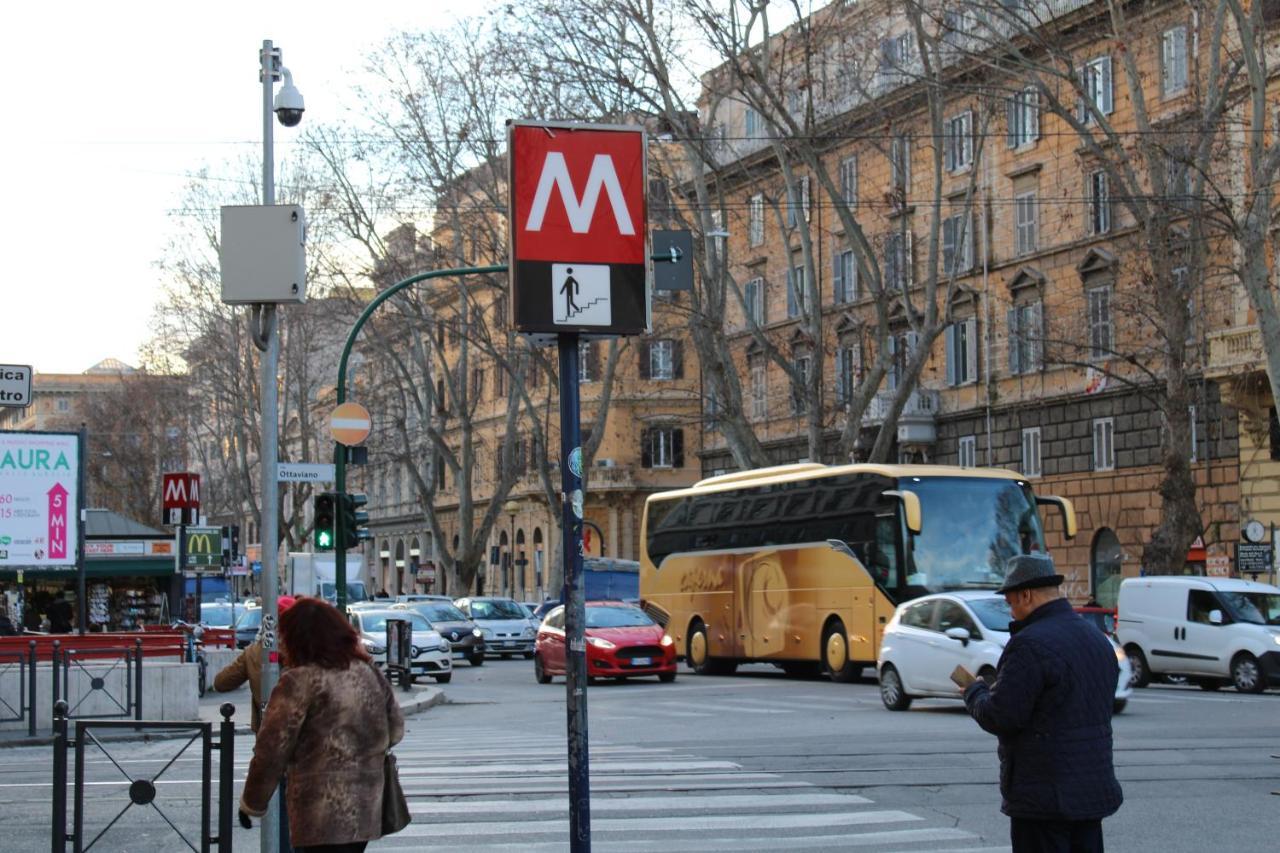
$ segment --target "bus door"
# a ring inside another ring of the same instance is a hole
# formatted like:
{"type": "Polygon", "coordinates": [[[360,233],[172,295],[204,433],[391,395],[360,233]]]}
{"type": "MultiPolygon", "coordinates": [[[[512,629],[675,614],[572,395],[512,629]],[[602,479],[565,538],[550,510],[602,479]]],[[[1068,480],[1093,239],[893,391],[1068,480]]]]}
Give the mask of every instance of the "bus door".
{"type": "Polygon", "coordinates": [[[898,513],[898,508],[895,504],[889,511],[877,513],[875,534],[870,563],[867,567],[877,584],[874,594],[874,653],[877,658],[884,631],[896,608],[896,599],[889,597],[899,591],[902,575],[901,523],[898,513]]]}
{"type": "Polygon", "coordinates": [[[735,584],[736,596],[736,638],[740,657],[765,658],[781,655],[785,649],[785,617],[787,612],[788,586],[781,560],[783,555],[777,551],[767,551],[737,559],[735,584]]]}

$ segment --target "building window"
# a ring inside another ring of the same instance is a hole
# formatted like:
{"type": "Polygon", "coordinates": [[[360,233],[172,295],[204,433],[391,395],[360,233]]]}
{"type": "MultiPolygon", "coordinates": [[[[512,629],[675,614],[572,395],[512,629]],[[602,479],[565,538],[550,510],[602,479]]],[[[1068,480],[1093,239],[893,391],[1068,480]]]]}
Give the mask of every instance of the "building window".
{"type": "Polygon", "coordinates": [[[481,368],[476,368],[472,370],[472,400],[479,400],[483,398],[485,382],[484,370],[481,368]]]}
{"type": "Polygon", "coordinates": [[[749,244],[754,247],[761,245],[764,240],[764,199],[762,194],[758,193],[750,197],[749,206],[749,244]]]}
{"type": "Polygon", "coordinates": [[[579,383],[586,383],[596,381],[599,377],[595,373],[594,343],[586,340],[580,340],[578,345],[579,353],[579,383]]]}
{"type": "Polygon", "coordinates": [[[852,302],[858,299],[858,287],[857,268],[852,250],[844,250],[835,252],[833,259],[833,275],[834,303],[839,304],[852,302]]]}
{"type": "Polygon", "coordinates": [[[1187,30],[1186,26],[1177,26],[1163,32],[1161,42],[1161,91],[1163,96],[1167,97],[1180,94],[1186,90],[1188,81],[1187,30]]]}
{"type": "Polygon", "coordinates": [[[1089,231],[1090,235],[1101,235],[1109,232],[1111,228],[1112,216],[1108,174],[1101,169],[1088,174],[1087,196],[1089,231]]]}
{"type": "Polygon", "coordinates": [[[947,325],[945,332],[946,354],[946,376],[948,385],[955,386],[977,381],[977,345],[976,318],[969,318],[947,325]]]}
{"type": "Polygon", "coordinates": [[[894,136],[891,142],[890,155],[891,187],[899,194],[898,203],[905,206],[907,190],[910,178],[910,138],[904,135],[894,136]]]}
{"type": "Polygon", "coordinates": [[[858,203],[858,162],[856,157],[850,157],[841,161],[839,168],[839,179],[841,199],[849,208],[856,208],[858,203]]]}
{"type": "Polygon", "coordinates": [[[1014,305],[1009,311],[1008,319],[1009,333],[1009,373],[1015,375],[1038,371],[1042,365],[1043,313],[1043,303],[1039,300],[1014,305]]]}
{"type": "Polygon", "coordinates": [[[918,345],[918,338],[917,333],[910,331],[889,336],[888,343],[890,354],[890,365],[887,380],[887,388],[891,391],[896,391],[905,378],[908,362],[913,358],[918,345]]]}
{"type": "Polygon", "coordinates": [[[767,415],[767,366],[763,357],[756,357],[751,364],[751,382],[750,386],[751,396],[752,418],[757,421],[763,420],[767,415]]]}
{"type": "Polygon", "coordinates": [[[1080,105],[1079,120],[1087,125],[1093,121],[1095,112],[1105,116],[1113,112],[1112,64],[1110,56],[1103,56],[1087,62],[1080,71],[1080,84],[1085,96],[1080,105]]]}
{"type": "Polygon", "coordinates": [[[958,447],[958,465],[961,467],[976,467],[976,436],[972,435],[960,437],[958,447]]]}
{"type": "Polygon", "coordinates": [[[675,342],[671,340],[657,340],[650,344],[649,354],[650,374],[649,378],[657,380],[670,380],[674,378],[674,358],[675,342]]]}
{"type": "Polygon", "coordinates": [[[1092,288],[1087,291],[1088,313],[1087,321],[1089,330],[1090,358],[1094,360],[1102,360],[1110,357],[1113,351],[1113,326],[1110,305],[1111,288],[1110,284],[1092,288]]]}
{"type": "Polygon", "coordinates": [[[911,245],[911,231],[890,233],[885,240],[885,251],[883,271],[885,288],[905,290],[909,286],[910,280],[911,245]]]}
{"type": "Polygon", "coordinates": [[[974,240],[972,216],[961,213],[947,217],[942,224],[942,241],[944,268],[944,274],[948,276],[968,271],[973,265],[973,250],[974,240]]]}
{"type": "Polygon", "coordinates": [[[1023,474],[1028,477],[1041,477],[1041,431],[1039,427],[1022,429],[1021,440],[1021,469],[1023,474]]]}
{"type": "Polygon", "coordinates": [[[1007,102],[1007,111],[1008,145],[1012,148],[1017,148],[1034,143],[1039,137],[1039,116],[1038,93],[1034,87],[1027,87],[1014,94],[1007,102]]]}
{"type": "Polygon", "coordinates": [[[1093,447],[1093,470],[1098,471],[1109,471],[1115,469],[1114,442],[1114,427],[1112,418],[1093,419],[1092,425],[1093,447]]]}
{"type": "Polygon", "coordinates": [[[810,217],[810,176],[803,176],[795,180],[794,184],[788,188],[788,202],[787,211],[788,227],[795,228],[801,221],[808,222],[810,217]]]}
{"type": "Polygon", "coordinates": [[[746,317],[749,324],[764,325],[766,321],[765,308],[765,280],[761,277],[756,277],[747,281],[744,290],[744,299],[746,306],[746,317]]]}
{"type": "Polygon", "coordinates": [[[852,400],[856,386],[861,377],[861,351],[856,341],[849,341],[838,347],[835,360],[836,380],[836,403],[842,409],[848,407],[852,400]]]}
{"type": "Polygon", "coordinates": [[[1016,254],[1023,255],[1034,252],[1037,247],[1037,194],[1034,190],[1015,195],[1015,212],[1016,254]]]}
{"type": "Polygon", "coordinates": [[[56,411],[60,413],[65,413],[70,411],[70,401],[65,398],[58,398],[55,405],[56,411]]]}
{"type": "Polygon", "coordinates": [[[745,136],[750,139],[757,138],[763,135],[763,123],[760,114],[752,107],[746,107],[744,113],[744,120],[745,136]]]}
{"type": "Polygon", "coordinates": [[[909,65],[912,41],[911,33],[902,33],[898,35],[882,39],[880,43],[880,72],[885,73],[905,70],[909,65]]]}
{"type": "Polygon", "coordinates": [[[807,307],[809,295],[805,272],[805,265],[801,263],[790,268],[788,272],[787,313],[788,318],[794,318],[800,316],[807,307]]]}
{"type": "Polygon", "coordinates": [[[802,415],[808,412],[808,391],[812,361],[809,355],[796,356],[794,362],[794,368],[799,379],[799,383],[793,383],[792,392],[792,410],[794,415],[802,415]]]}
{"type": "Polygon", "coordinates": [[[669,427],[653,427],[642,431],[641,461],[643,468],[683,468],[683,429],[669,427]]]}
{"type": "Polygon", "coordinates": [[[945,127],[945,159],[947,171],[958,172],[967,169],[972,165],[973,153],[973,111],[965,111],[947,119],[945,127]]]}
{"type": "Polygon", "coordinates": [[[1190,443],[1189,452],[1189,460],[1192,464],[1198,461],[1198,435],[1197,408],[1195,405],[1191,405],[1188,412],[1189,422],[1190,443]]]}

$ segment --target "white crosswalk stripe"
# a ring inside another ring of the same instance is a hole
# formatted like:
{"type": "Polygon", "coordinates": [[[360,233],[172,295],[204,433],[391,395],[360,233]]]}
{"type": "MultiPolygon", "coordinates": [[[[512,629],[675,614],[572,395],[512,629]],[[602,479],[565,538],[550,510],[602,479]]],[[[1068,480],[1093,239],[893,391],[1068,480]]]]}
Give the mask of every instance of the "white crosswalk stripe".
{"type": "MultiPolygon", "coordinates": [[[[744,768],[734,762],[703,757],[686,750],[593,742],[591,749],[591,819],[593,848],[605,851],[665,851],[674,847],[712,851],[891,849],[898,851],[977,848],[981,841],[974,835],[947,825],[929,826],[930,818],[901,809],[883,807],[864,796],[829,789],[786,775],[744,768]]],[[[563,739],[470,731],[464,748],[443,753],[409,741],[396,749],[403,784],[415,821],[402,832],[371,844],[369,850],[563,851],[568,848],[567,763],[563,739]]]]}

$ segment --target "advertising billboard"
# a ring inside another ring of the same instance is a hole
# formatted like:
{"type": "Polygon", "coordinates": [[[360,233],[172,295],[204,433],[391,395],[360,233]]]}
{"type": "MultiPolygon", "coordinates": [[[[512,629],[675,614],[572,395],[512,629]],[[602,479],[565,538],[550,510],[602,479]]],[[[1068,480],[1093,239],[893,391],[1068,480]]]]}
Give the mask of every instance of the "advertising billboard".
{"type": "Polygon", "coordinates": [[[0,567],[73,567],[77,564],[79,488],[79,436],[74,433],[16,432],[0,431],[0,567]]]}

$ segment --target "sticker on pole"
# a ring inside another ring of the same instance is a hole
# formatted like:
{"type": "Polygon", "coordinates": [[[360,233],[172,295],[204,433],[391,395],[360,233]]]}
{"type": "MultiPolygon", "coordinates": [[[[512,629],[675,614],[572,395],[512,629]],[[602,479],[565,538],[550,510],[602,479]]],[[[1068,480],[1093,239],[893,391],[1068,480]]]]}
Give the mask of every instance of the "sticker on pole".
{"type": "Polygon", "coordinates": [[[330,416],[330,432],[335,441],[346,446],[360,445],[369,436],[372,426],[371,415],[364,406],[353,402],[347,402],[335,407],[330,416]]]}
{"type": "Polygon", "coordinates": [[[515,331],[538,335],[577,332],[603,336],[644,334],[649,328],[646,138],[643,128],[612,126],[519,122],[509,125],[510,177],[510,277],[515,331]]]}

